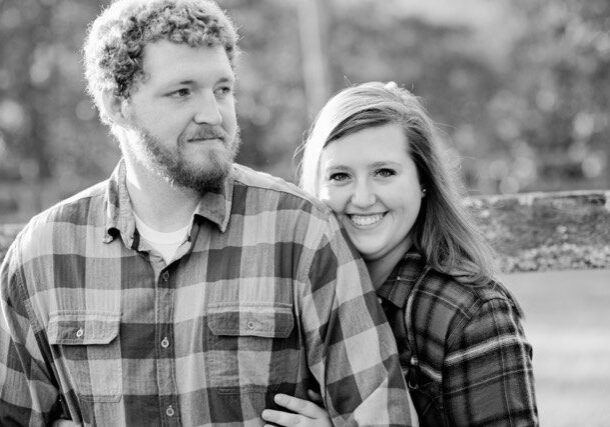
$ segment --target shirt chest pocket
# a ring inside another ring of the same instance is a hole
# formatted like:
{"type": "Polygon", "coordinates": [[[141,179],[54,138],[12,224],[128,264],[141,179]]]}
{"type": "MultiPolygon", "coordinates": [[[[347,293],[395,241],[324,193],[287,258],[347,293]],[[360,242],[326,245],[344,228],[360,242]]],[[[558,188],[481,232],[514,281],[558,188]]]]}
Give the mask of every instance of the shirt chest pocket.
{"type": "Polygon", "coordinates": [[[208,348],[206,353],[207,365],[209,369],[208,378],[214,388],[225,394],[238,394],[247,391],[264,391],[276,389],[282,382],[289,382],[292,377],[296,377],[300,346],[299,346],[291,304],[279,304],[253,303],[249,304],[219,303],[208,305],[207,321],[209,332],[206,340],[208,348]]]}
{"type": "Polygon", "coordinates": [[[120,319],[120,313],[109,312],[71,311],[51,312],[48,328],[48,338],[56,359],[63,382],[73,389],[82,400],[101,402],[114,402],[119,401],[122,393],[122,364],[119,337],[120,319]]]}

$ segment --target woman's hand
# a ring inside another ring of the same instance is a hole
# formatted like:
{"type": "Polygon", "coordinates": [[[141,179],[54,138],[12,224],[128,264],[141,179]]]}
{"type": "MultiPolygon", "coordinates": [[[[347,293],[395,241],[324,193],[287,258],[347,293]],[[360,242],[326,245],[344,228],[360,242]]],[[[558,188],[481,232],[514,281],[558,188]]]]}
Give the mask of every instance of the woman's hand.
{"type": "MultiPolygon", "coordinates": [[[[281,426],[292,426],[297,425],[305,427],[311,426],[312,427],[317,426],[322,427],[333,426],[325,409],[312,402],[283,394],[276,394],[274,398],[275,403],[296,413],[265,409],[261,415],[265,421],[274,423],[281,426]]],[[[315,393],[309,392],[311,400],[318,400],[315,393]]]]}
{"type": "Polygon", "coordinates": [[[67,420],[57,420],[52,423],[52,427],[79,427],[82,425],[74,423],[73,421],[67,420]]]}

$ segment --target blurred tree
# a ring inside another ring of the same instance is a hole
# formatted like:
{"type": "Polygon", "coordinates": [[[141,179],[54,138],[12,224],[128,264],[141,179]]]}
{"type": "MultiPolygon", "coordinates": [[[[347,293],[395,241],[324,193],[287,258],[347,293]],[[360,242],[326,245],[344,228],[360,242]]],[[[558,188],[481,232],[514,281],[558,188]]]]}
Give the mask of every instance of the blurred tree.
{"type": "Polygon", "coordinates": [[[492,64],[485,56],[473,49],[476,44],[476,35],[473,28],[449,23],[432,23],[420,18],[398,13],[394,10],[380,11],[377,2],[365,1],[335,10],[329,44],[334,90],[342,88],[349,84],[370,80],[395,81],[421,97],[440,129],[455,157],[460,158],[468,186],[473,189],[480,185],[477,170],[478,163],[490,149],[488,145],[492,131],[483,100],[490,99],[500,83],[492,64]]]}
{"type": "Polygon", "coordinates": [[[55,70],[48,60],[52,55],[51,48],[53,36],[50,26],[50,4],[31,0],[24,0],[18,7],[16,2],[0,2],[0,32],[3,42],[0,46],[0,53],[4,63],[0,72],[1,79],[0,84],[1,95],[0,114],[0,123],[8,155],[22,159],[22,163],[5,162],[5,174],[19,176],[29,182],[47,178],[51,175],[51,167],[48,161],[48,127],[44,118],[46,102],[49,97],[49,89],[55,78],[55,70]]]}
{"type": "Polygon", "coordinates": [[[27,188],[33,208],[37,210],[83,187],[106,173],[108,156],[116,160],[116,152],[109,156],[109,146],[99,144],[105,137],[105,131],[97,123],[94,112],[83,90],[84,86],[80,64],[80,49],[88,21],[98,11],[99,2],[92,0],[85,1],[67,0],[5,0],[0,3],[0,54],[3,60],[0,70],[0,149],[1,177],[19,180],[25,187],[16,184],[20,193],[27,188]]]}
{"type": "Polygon", "coordinates": [[[302,73],[307,103],[307,109],[308,117],[313,120],[317,113],[323,106],[330,95],[328,54],[325,43],[328,38],[328,2],[321,0],[297,0],[298,8],[302,65],[303,63],[302,73]]]}
{"type": "MultiPolygon", "coordinates": [[[[455,158],[459,159],[470,191],[488,193],[610,186],[610,125],[608,115],[610,99],[610,2],[606,0],[507,0],[493,4],[498,20],[484,31],[469,20],[436,20],[411,13],[406,2],[369,0],[317,0],[322,7],[320,24],[329,26],[320,50],[327,54],[329,88],[319,90],[334,92],[348,85],[370,80],[393,80],[422,97],[455,158]]],[[[84,91],[80,51],[88,23],[109,0],[0,0],[0,204],[0,222],[22,202],[11,200],[38,189],[38,202],[12,218],[23,221],[35,211],[107,176],[120,154],[84,91]]],[[[238,69],[238,116],[244,144],[237,160],[250,166],[291,179],[293,175],[292,155],[314,117],[308,104],[302,45],[310,41],[299,37],[306,0],[219,0],[220,5],[228,10],[240,29],[242,54],[238,69]]]]}
{"type": "Polygon", "coordinates": [[[238,72],[238,116],[243,142],[238,159],[240,163],[290,179],[293,175],[292,154],[301,140],[301,136],[308,123],[298,33],[298,15],[296,1],[276,0],[260,0],[254,3],[248,0],[224,0],[219,3],[227,9],[240,30],[240,47],[243,53],[239,61],[238,72]]]}
{"type": "Polygon", "coordinates": [[[499,140],[511,145],[518,141],[526,141],[536,158],[536,181],[524,187],[540,190],[563,188],[568,181],[572,188],[608,187],[610,180],[608,164],[610,160],[610,121],[608,115],[610,100],[610,34],[607,30],[610,25],[610,3],[606,0],[519,0],[511,3],[522,19],[523,29],[511,52],[512,64],[506,78],[512,90],[510,95],[504,93],[504,105],[498,109],[499,122],[510,123],[511,131],[498,134],[499,140]]]}

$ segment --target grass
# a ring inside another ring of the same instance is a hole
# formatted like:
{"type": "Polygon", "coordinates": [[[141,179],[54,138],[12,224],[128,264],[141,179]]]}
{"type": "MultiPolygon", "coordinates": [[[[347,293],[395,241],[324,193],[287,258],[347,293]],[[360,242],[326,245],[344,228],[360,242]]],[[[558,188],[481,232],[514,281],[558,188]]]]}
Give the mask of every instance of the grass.
{"type": "Polygon", "coordinates": [[[503,281],[514,293],[526,313],[525,325],[526,333],[534,348],[534,365],[537,398],[541,425],[558,427],[587,426],[610,426],[610,270],[590,270],[586,271],[562,271],[535,273],[521,273],[501,276],[503,281]]]}

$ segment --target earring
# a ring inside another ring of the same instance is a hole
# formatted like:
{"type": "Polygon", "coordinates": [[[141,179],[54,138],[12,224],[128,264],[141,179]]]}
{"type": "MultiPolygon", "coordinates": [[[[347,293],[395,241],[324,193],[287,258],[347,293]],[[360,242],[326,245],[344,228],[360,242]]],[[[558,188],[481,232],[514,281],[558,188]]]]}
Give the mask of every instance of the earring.
{"type": "Polygon", "coordinates": [[[422,188],[421,191],[422,197],[425,197],[426,195],[427,190],[424,188],[422,188]]]}

